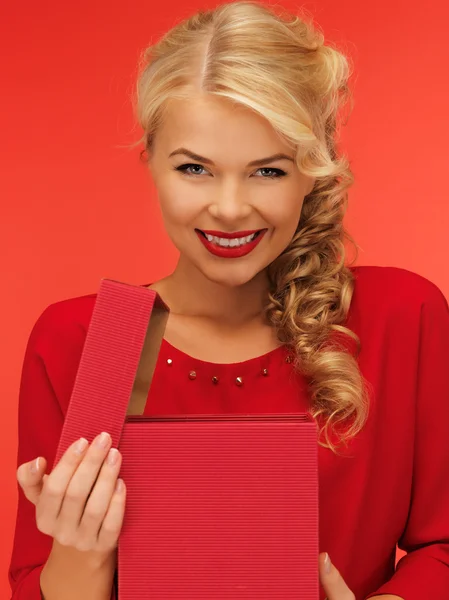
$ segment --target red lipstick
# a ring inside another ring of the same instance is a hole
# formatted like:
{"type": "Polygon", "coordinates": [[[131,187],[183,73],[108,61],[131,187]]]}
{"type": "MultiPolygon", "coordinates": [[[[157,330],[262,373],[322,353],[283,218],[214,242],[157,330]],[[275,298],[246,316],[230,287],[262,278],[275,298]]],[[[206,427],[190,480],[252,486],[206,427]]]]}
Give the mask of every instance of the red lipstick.
{"type": "Polygon", "coordinates": [[[223,258],[238,258],[249,254],[259,243],[261,241],[267,230],[254,230],[231,232],[233,233],[208,230],[196,230],[197,235],[207,250],[214,255],[223,258]],[[206,234],[220,238],[230,239],[246,237],[258,233],[253,240],[238,246],[229,247],[221,246],[208,240],[204,234],[206,234]]]}

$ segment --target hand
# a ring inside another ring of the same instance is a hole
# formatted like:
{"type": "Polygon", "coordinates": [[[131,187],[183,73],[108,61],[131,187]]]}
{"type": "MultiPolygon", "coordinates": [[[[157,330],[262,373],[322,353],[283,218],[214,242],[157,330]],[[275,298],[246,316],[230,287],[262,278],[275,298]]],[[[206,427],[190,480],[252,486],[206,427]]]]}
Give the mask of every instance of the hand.
{"type": "Polygon", "coordinates": [[[354,593],[349,588],[341,575],[335,566],[331,562],[327,553],[321,553],[319,556],[319,569],[320,581],[326,594],[328,600],[356,600],[354,593]]]}
{"type": "Polygon", "coordinates": [[[20,465],[17,471],[17,479],[25,495],[36,507],[36,521],[38,529],[45,534],[51,536],[61,545],[71,547],[81,551],[91,551],[105,557],[115,552],[123,521],[126,491],[123,481],[118,479],[122,457],[117,449],[110,449],[111,439],[108,433],[96,438],[89,447],[88,441],[82,438],[70,446],[49,476],[45,474],[46,460],[41,457],[34,461],[20,465]]]}
{"type": "MultiPolygon", "coordinates": [[[[355,596],[349,588],[341,575],[336,568],[327,557],[328,557],[327,553],[321,553],[319,556],[319,566],[320,580],[324,590],[327,595],[327,600],[356,600],[355,596]]],[[[405,600],[397,595],[378,595],[370,598],[370,600],[405,600]]]]}

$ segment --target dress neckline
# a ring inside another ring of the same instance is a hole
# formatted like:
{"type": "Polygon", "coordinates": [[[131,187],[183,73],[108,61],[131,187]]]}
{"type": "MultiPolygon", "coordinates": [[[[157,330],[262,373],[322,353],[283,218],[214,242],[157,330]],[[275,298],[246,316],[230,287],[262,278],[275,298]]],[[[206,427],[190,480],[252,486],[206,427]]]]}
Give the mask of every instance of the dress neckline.
{"type": "MultiPolygon", "coordinates": [[[[256,372],[266,374],[269,369],[283,365],[290,365],[293,361],[293,355],[291,350],[285,345],[281,345],[266,353],[239,362],[225,363],[217,363],[196,358],[181,350],[174,346],[164,337],[162,340],[159,358],[170,365],[174,364],[181,365],[190,369],[196,369],[200,368],[202,372],[209,374],[239,374],[256,372]]],[[[141,285],[144,287],[148,287],[153,284],[149,283],[141,285]]]]}
{"type": "Polygon", "coordinates": [[[173,345],[167,340],[163,338],[162,342],[165,346],[168,353],[179,358],[192,362],[199,363],[205,366],[209,366],[222,369],[236,367],[240,368],[253,365],[254,364],[262,362],[271,362],[280,355],[284,358],[287,351],[286,346],[281,345],[263,354],[247,359],[243,361],[226,363],[216,362],[209,361],[197,358],[181,350],[173,345]]]}

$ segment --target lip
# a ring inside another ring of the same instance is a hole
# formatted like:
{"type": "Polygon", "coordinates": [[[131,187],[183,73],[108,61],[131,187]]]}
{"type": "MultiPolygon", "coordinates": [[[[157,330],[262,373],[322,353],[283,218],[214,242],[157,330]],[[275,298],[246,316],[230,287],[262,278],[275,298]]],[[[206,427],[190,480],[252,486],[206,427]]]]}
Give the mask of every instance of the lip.
{"type": "Polygon", "coordinates": [[[252,252],[261,241],[268,229],[259,230],[255,230],[248,232],[237,232],[232,234],[222,235],[223,232],[214,232],[196,229],[195,231],[198,237],[207,250],[212,254],[221,258],[240,258],[252,252]],[[200,232],[202,231],[210,235],[217,235],[217,237],[224,237],[228,238],[233,237],[244,237],[253,233],[260,231],[259,235],[255,239],[250,242],[238,247],[222,247],[208,241],[206,237],[200,232]]]}

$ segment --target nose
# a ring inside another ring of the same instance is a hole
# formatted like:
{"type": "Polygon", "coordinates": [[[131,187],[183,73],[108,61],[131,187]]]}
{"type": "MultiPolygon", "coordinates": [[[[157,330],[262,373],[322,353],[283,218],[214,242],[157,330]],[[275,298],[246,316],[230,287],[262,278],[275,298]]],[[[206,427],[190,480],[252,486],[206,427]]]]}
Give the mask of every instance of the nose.
{"type": "Polygon", "coordinates": [[[215,219],[231,226],[241,224],[241,222],[251,214],[252,210],[251,204],[245,199],[244,194],[236,189],[231,189],[223,187],[221,190],[215,190],[213,199],[209,205],[208,209],[211,216],[215,219]]]}

